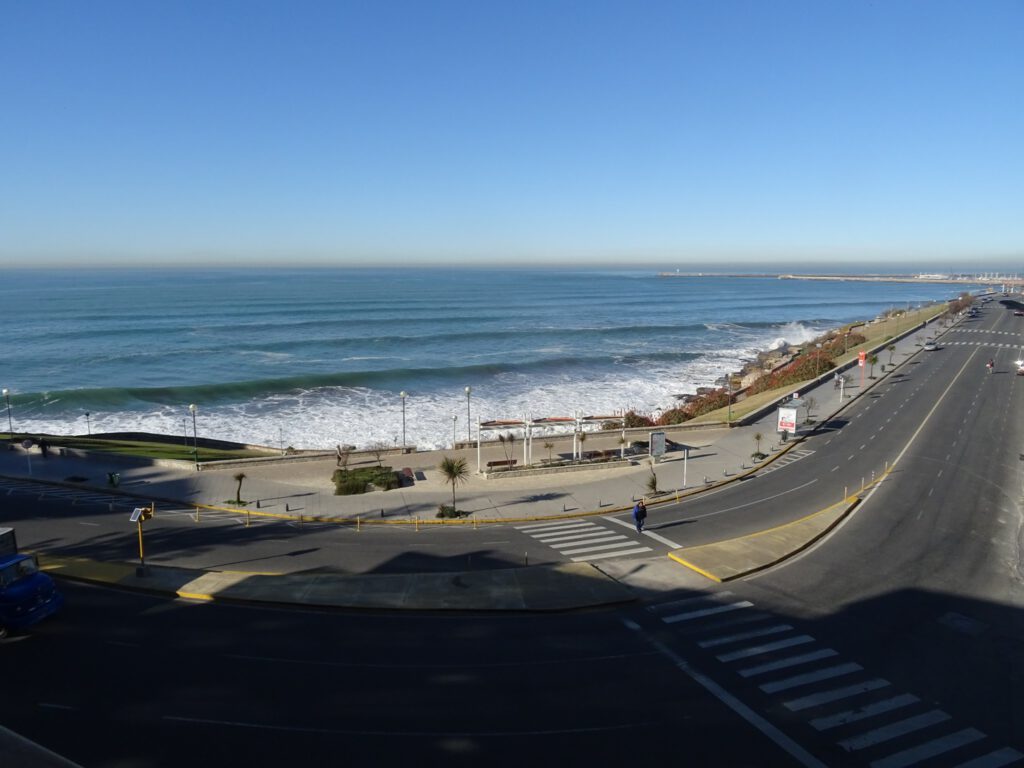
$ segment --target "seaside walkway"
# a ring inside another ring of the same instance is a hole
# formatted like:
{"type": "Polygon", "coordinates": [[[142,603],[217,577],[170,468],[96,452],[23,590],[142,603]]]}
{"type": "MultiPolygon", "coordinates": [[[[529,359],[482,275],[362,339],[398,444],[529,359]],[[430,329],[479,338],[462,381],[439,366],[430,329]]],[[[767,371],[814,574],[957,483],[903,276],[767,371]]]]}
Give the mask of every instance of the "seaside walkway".
{"type": "MultiPolygon", "coordinates": [[[[328,520],[339,525],[476,526],[629,512],[635,500],[646,496],[654,523],[658,504],[730,481],[756,470],[750,457],[758,446],[778,466],[799,457],[799,442],[780,443],[775,427],[776,413],[773,409],[741,426],[698,429],[664,428],[669,439],[690,449],[672,451],[654,466],[661,494],[652,496],[646,487],[653,468],[647,456],[632,456],[632,465],[563,473],[503,477],[472,474],[456,491],[457,507],[472,514],[456,521],[437,520],[438,505],[452,502],[452,490],[437,467],[444,455],[465,458],[471,470],[476,468],[476,449],[434,451],[388,456],[388,463],[397,469],[408,467],[420,477],[412,487],[354,496],[334,496],[331,476],[337,463],[334,459],[270,462],[200,472],[95,454],[85,458],[49,454],[47,459],[19,448],[0,452],[0,496],[39,495],[43,483],[46,499],[63,498],[70,504],[102,505],[125,516],[124,533],[129,536],[135,527],[126,520],[131,508],[152,500],[158,512],[193,512],[197,523],[205,516],[229,515],[244,525],[247,517],[272,516],[300,524],[328,520]],[[243,509],[230,507],[238,486],[234,474],[245,471],[241,497],[250,503],[243,509]],[[117,489],[107,483],[110,472],[120,473],[117,489]]],[[[292,573],[256,574],[225,570],[196,571],[164,559],[149,562],[145,576],[136,572],[135,565],[80,557],[44,557],[44,565],[67,577],[194,598],[381,608],[550,610],[622,602],[664,586],[704,588],[708,581],[662,556],[637,566],[637,558],[602,562],[599,568],[587,563],[440,574],[351,574],[307,573],[302,554],[296,554],[292,573]]],[[[861,393],[859,369],[854,364],[843,402],[830,374],[800,388],[801,397],[814,399],[813,417],[822,422],[861,393]]],[[[775,562],[804,547],[835,521],[826,516],[778,533],[767,544],[771,551],[757,555],[775,562]]],[[[721,572],[740,572],[751,555],[749,540],[706,550],[721,572]]],[[[918,337],[941,332],[939,322],[910,330],[896,343],[896,367],[921,350],[918,337]]],[[[618,450],[618,436],[593,436],[587,439],[586,450],[618,450]]],[[[505,459],[499,445],[485,448],[482,461],[505,459]]],[[[559,438],[553,451],[569,454],[571,438],[559,438]]],[[[877,370],[874,382],[865,377],[866,389],[888,374],[877,370]]]]}

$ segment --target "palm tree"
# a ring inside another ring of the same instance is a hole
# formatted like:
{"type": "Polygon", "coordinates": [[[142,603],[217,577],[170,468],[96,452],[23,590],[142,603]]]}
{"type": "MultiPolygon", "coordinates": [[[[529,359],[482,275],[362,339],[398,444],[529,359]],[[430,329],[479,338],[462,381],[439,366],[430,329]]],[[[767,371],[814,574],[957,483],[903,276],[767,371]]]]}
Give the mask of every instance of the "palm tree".
{"type": "Polygon", "coordinates": [[[453,496],[452,511],[455,512],[456,500],[456,488],[459,483],[465,483],[468,478],[469,472],[465,458],[456,458],[444,456],[439,466],[439,469],[445,478],[446,482],[451,484],[453,496]]]}
{"type": "Polygon", "coordinates": [[[756,432],[753,436],[756,446],[756,453],[759,454],[761,453],[760,446],[763,436],[761,432],[756,432]]]}
{"type": "Polygon", "coordinates": [[[232,477],[238,484],[236,492],[236,505],[242,505],[241,497],[241,493],[242,483],[246,478],[246,474],[243,472],[238,472],[232,477]]]}
{"type": "Polygon", "coordinates": [[[869,378],[874,378],[874,367],[878,361],[877,355],[873,354],[869,356],[867,362],[871,365],[870,371],[869,378]]]}
{"type": "Polygon", "coordinates": [[[552,459],[552,452],[554,447],[554,443],[550,441],[544,441],[543,447],[547,450],[549,455],[548,459],[550,463],[552,459]]]}
{"type": "Polygon", "coordinates": [[[896,346],[891,344],[886,348],[889,352],[890,356],[889,363],[891,366],[893,363],[893,357],[896,350],[896,346]]]}
{"type": "Polygon", "coordinates": [[[515,436],[513,433],[509,432],[504,435],[499,434],[498,438],[503,448],[506,459],[510,466],[514,454],[515,436]]]}

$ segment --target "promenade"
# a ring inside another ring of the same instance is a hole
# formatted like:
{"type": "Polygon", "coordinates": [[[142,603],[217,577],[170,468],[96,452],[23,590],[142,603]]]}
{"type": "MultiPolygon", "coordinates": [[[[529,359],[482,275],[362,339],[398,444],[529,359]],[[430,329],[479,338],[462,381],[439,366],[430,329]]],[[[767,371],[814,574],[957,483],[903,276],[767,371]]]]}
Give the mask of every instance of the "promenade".
{"type": "MultiPolygon", "coordinates": [[[[124,508],[152,501],[158,510],[195,511],[195,515],[224,515],[352,525],[480,527],[497,524],[628,512],[638,498],[646,497],[655,523],[658,505],[729,482],[757,470],[750,456],[759,445],[768,462],[785,463],[799,442],[780,443],[776,429],[775,406],[735,427],[663,428],[676,447],[654,465],[648,456],[633,451],[628,465],[525,476],[477,475],[476,448],[386,455],[384,462],[398,469],[409,467],[417,479],[411,487],[352,496],[334,496],[331,479],[336,459],[283,458],[197,472],[191,468],[101,455],[41,457],[37,448],[0,451],[0,494],[28,481],[47,484],[55,495],[92,494],[118,501],[124,508]],[[471,514],[458,520],[441,521],[435,516],[439,505],[452,502],[452,491],[437,466],[446,455],[465,459],[472,473],[456,490],[457,507],[471,514]],[[245,472],[241,495],[248,505],[233,508],[239,470],[245,472]],[[651,494],[647,483],[654,469],[660,494],[651,494]],[[112,471],[121,477],[116,489],[107,482],[112,471]]],[[[587,563],[446,574],[308,574],[301,555],[294,557],[294,572],[271,575],[183,568],[172,562],[148,566],[146,575],[137,574],[134,564],[42,555],[45,566],[66,577],[201,599],[221,599],[347,607],[515,610],[553,610],[624,602],[664,588],[706,588],[710,582],[698,573],[741,574],[760,564],[775,562],[800,549],[837,521],[847,508],[841,507],[765,537],[751,536],[702,549],[700,565],[692,570],[666,558],[609,560],[597,566],[587,563]]],[[[814,399],[813,418],[822,422],[861,394],[859,369],[853,363],[845,390],[834,388],[831,372],[799,388],[800,397],[814,399]]],[[[938,322],[909,329],[896,344],[896,367],[920,350],[918,338],[942,331],[938,322]]],[[[586,450],[619,450],[619,433],[588,436],[586,450]]],[[[571,437],[551,438],[553,454],[571,454],[571,437]]],[[[480,462],[506,458],[500,444],[483,448],[480,462]]],[[[865,379],[866,389],[888,374],[876,369],[876,380],[865,379]]],[[[795,518],[820,510],[795,510],[795,518]]]]}

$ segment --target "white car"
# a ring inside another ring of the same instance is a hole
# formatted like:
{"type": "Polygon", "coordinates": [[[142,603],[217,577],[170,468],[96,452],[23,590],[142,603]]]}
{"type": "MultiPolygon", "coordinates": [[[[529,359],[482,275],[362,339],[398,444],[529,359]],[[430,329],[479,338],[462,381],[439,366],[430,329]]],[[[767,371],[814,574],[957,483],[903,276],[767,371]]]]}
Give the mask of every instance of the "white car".
{"type": "Polygon", "coordinates": [[[926,351],[934,351],[938,350],[938,346],[936,342],[932,341],[927,341],[922,348],[926,351]]]}

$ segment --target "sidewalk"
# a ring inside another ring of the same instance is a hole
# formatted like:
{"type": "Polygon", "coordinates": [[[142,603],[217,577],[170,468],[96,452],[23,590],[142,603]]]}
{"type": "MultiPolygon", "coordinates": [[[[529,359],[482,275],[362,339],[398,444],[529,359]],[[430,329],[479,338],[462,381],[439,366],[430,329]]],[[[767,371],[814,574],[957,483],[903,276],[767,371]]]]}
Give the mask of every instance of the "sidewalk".
{"type": "MultiPolygon", "coordinates": [[[[323,574],[261,576],[220,571],[201,572],[151,566],[143,577],[131,565],[43,559],[56,574],[100,583],[199,598],[354,607],[501,610],[552,610],[622,602],[633,594],[630,589],[649,589],[649,569],[635,567],[572,565],[424,576],[334,576],[323,574]],[[648,573],[631,581],[629,573],[648,573]]],[[[334,496],[330,478],[336,466],[334,459],[246,466],[242,492],[250,513],[359,522],[366,524],[441,524],[435,514],[439,503],[451,503],[451,490],[436,468],[446,454],[464,458],[471,469],[476,469],[476,449],[409,453],[391,465],[419,470],[424,478],[410,488],[352,496],[334,496]]],[[[458,506],[472,516],[443,524],[483,524],[626,511],[645,493],[652,466],[648,457],[636,457],[633,465],[555,474],[501,478],[474,474],[456,492],[458,506]]],[[[201,472],[94,454],[87,458],[51,456],[46,459],[19,448],[0,452],[0,477],[28,479],[105,492],[155,500],[157,505],[224,507],[236,495],[238,467],[201,472]],[[108,472],[120,472],[120,486],[113,490],[106,482],[108,472]]],[[[648,497],[649,507],[757,471],[750,457],[757,447],[754,434],[762,434],[760,446],[770,462],[800,442],[778,443],[774,408],[747,425],[696,430],[665,427],[669,439],[690,447],[688,460],[677,450],[654,466],[662,496],[648,497]]],[[[776,562],[803,548],[829,530],[857,502],[853,501],[829,515],[813,515],[769,536],[756,535],[675,553],[694,573],[673,566],[671,585],[706,586],[705,576],[717,580],[733,579],[776,562]]],[[[801,397],[815,399],[814,418],[823,422],[861,393],[857,375],[840,395],[829,373],[799,388],[801,397]]],[[[912,328],[901,340],[894,340],[896,368],[919,350],[914,336],[938,331],[937,322],[926,330],[912,328]]],[[[587,440],[587,450],[618,448],[618,435],[592,436],[587,440]]],[[[482,461],[504,457],[498,445],[484,449],[482,461]]],[[[553,439],[559,452],[570,453],[571,438],[553,439]]],[[[889,374],[881,373],[873,382],[865,378],[865,392],[889,374]]]]}

